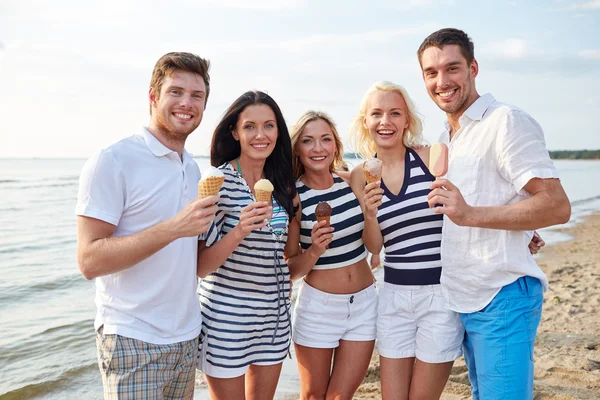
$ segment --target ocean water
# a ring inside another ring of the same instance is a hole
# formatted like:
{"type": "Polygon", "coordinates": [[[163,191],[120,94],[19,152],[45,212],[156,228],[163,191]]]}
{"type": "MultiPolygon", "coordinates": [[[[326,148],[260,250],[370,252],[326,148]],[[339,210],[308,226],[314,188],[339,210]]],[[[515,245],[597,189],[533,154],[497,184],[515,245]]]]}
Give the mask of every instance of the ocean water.
{"type": "MultiPolygon", "coordinates": [[[[0,159],[0,400],[21,399],[102,399],[102,386],[97,366],[93,322],[95,314],[94,295],[94,283],[84,279],[78,271],[76,263],[76,219],[74,214],[79,174],[85,160],[0,159]]],[[[562,182],[573,205],[573,216],[570,224],[578,223],[584,215],[600,209],[600,161],[556,161],[562,182]]],[[[279,395],[298,392],[298,381],[294,360],[287,359],[277,391],[279,395]]],[[[550,229],[544,229],[542,235],[548,244],[569,238],[550,229]]],[[[197,390],[196,399],[208,399],[206,390],[197,390]]],[[[207,158],[197,158],[201,170],[209,165],[207,158]]],[[[347,160],[352,165],[357,160],[347,160]]]]}

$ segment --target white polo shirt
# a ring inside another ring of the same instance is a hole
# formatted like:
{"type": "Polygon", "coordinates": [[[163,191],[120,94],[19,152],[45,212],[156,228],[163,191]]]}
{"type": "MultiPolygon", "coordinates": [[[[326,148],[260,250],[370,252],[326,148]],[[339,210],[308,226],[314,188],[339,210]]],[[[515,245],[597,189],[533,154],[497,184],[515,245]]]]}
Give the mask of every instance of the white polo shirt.
{"type": "MultiPolygon", "coordinates": [[[[197,184],[200,178],[199,168],[190,154],[184,151],[182,161],[178,154],[164,146],[145,128],[140,133],[122,140],[97,153],[86,162],[81,174],[76,214],[105,221],[116,226],[114,236],[126,236],[137,233],[172,217],[197,196],[197,184]]],[[[197,296],[197,237],[187,237],[176,240],[146,259],[123,271],[96,278],[96,297],[97,313],[95,321],[96,330],[103,324],[105,334],[117,334],[155,344],[169,344],[192,339],[199,335],[202,321],[199,303],[197,296]]]]}
{"type": "MultiPolygon", "coordinates": [[[[523,188],[532,178],[558,178],[558,174],[546,148],[543,131],[537,122],[525,112],[515,107],[498,102],[490,93],[477,99],[464,113],[459,121],[461,127],[449,143],[449,124],[439,140],[449,145],[449,170],[446,177],[459,188],[467,203],[472,206],[500,206],[513,204],[531,197],[523,188]]],[[[447,302],[447,307],[457,312],[468,313],[481,310],[492,300],[502,287],[511,283],[523,276],[530,276],[540,279],[545,291],[549,282],[529,252],[528,245],[533,235],[532,231],[514,231],[457,226],[445,215],[442,238],[442,270],[441,283],[447,302]]]]}

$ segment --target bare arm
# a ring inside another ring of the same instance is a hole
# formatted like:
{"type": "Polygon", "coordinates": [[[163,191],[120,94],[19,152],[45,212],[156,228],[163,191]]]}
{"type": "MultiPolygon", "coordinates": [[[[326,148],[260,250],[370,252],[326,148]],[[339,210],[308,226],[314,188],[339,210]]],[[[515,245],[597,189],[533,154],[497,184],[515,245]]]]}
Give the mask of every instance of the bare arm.
{"type": "MultiPolygon", "coordinates": [[[[325,226],[326,221],[319,221],[313,227],[311,233],[311,246],[304,252],[300,253],[298,245],[294,246],[290,244],[289,251],[287,254],[288,260],[287,260],[290,271],[291,280],[294,281],[306,275],[315,265],[319,258],[326,250],[328,244],[331,243],[333,237],[332,233],[334,228],[329,226],[325,226]]],[[[295,218],[291,225],[287,243],[299,243],[300,231],[300,226],[298,222],[295,218]]]]}
{"type": "Polygon", "coordinates": [[[430,208],[436,204],[443,204],[445,207],[436,207],[434,212],[445,214],[457,225],[492,229],[513,230],[533,230],[568,222],[571,214],[571,207],[567,196],[558,179],[548,179],[532,178],[523,188],[531,194],[530,198],[510,205],[502,206],[479,207],[469,206],[456,186],[446,179],[437,180],[431,185],[432,191],[428,197],[430,208]]]}
{"type": "Polygon", "coordinates": [[[199,242],[197,266],[197,275],[202,278],[215,271],[224,264],[227,259],[245,238],[250,234],[252,230],[260,229],[265,225],[264,221],[271,216],[272,207],[265,202],[252,202],[241,211],[239,223],[221,239],[210,247],[206,247],[204,241],[199,242]]]}
{"type": "Polygon", "coordinates": [[[379,183],[375,182],[365,186],[366,180],[361,164],[353,169],[351,176],[351,182],[350,186],[358,200],[364,215],[365,223],[362,238],[368,251],[373,254],[379,254],[383,246],[383,239],[377,218],[377,212],[383,196],[383,189],[380,188],[379,183]]]}
{"type": "Polygon", "coordinates": [[[78,249],[77,253],[79,269],[86,279],[92,279],[127,269],[154,254],[178,238],[196,236],[206,231],[218,208],[213,204],[219,201],[218,196],[212,196],[202,200],[194,200],[185,207],[174,217],[159,223],[147,229],[129,236],[117,237],[113,236],[116,226],[97,219],[78,215],[78,249]]]}

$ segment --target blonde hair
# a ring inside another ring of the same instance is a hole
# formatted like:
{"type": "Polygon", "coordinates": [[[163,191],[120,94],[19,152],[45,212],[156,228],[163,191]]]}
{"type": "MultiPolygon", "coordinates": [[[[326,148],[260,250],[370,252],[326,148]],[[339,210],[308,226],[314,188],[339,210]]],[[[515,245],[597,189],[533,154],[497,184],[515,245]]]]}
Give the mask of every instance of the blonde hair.
{"type": "Polygon", "coordinates": [[[351,125],[349,134],[350,142],[358,154],[365,158],[372,158],[376,152],[376,146],[368,131],[364,126],[364,122],[368,109],[368,101],[370,96],[374,93],[380,91],[398,93],[404,100],[406,104],[408,113],[408,126],[403,133],[403,143],[408,149],[422,144],[424,141],[422,133],[423,127],[422,121],[411,98],[403,87],[387,81],[379,81],[372,85],[367,91],[362,100],[358,115],[354,119],[351,125]]]}
{"type": "Polygon", "coordinates": [[[334,155],[334,159],[329,169],[332,172],[346,168],[347,170],[347,166],[343,159],[343,145],[336,128],[336,126],[331,117],[324,112],[311,110],[304,113],[295,124],[291,127],[290,132],[292,151],[292,165],[294,176],[297,179],[305,173],[305,169],[297,153],[297,144],[299,139],[307,124],[313,121],[322,120],[328,124],[333,134],[333,138],[336,146],[336,151],[334,155]]]}

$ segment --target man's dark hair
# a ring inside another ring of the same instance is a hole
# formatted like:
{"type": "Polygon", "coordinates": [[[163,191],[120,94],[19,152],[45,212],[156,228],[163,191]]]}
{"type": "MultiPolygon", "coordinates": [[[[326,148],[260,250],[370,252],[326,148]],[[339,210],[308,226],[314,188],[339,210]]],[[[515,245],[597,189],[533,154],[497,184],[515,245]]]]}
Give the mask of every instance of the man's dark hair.
{"type": "Polygon", "coordinates": [[[461,53],[465,58],[467,62],[467,65],[470,65],[474,59],[474,45],[471,39],[464,31],[453,28],[444,28],[429,35],[422,43],[419,48],[417,53],[419,61],[422,67],[422,53],[428,48],[434,46],[441,49],[446,45],[458,45],[461,53]]]}

